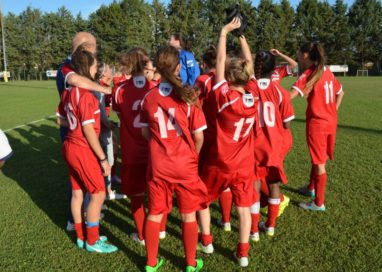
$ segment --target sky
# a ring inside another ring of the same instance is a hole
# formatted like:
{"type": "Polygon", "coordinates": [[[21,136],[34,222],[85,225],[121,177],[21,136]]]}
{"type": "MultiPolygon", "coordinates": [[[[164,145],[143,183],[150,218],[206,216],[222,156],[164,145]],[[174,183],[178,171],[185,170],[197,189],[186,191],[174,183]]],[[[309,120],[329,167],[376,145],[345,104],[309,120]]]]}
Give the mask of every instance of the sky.
{"type": "MultiPolygon", "coordinates": [[[[28,6],[42,10],[43,12],[47,12],[56,11],[59,7],[64,6],[71,11],[73,15],[77,15],[80,11],[83,18],[87,19],[90,14],[95,11],[103,4],[108,4],[114,1],[112,0],[67,0],[63,1],[51,0],[15,0],[11,1],[7,0],[0,0],[0,5],[6,14],[10,12],[17,14],[21,13],[28,6]]],[[[299,1],[297,0],[290,0],[290,1],[294,7],[298,5],[299,1]]],[[[254,5],[257,6],[260,0],[253,0],[254,5]]],[[[354,1],[352,0],[344,0],[349,5],[354,1]]],[[[329,4],[333,4],[336,0],[329,0],[329,4]]],[[[170,1],[168,0],[162,0],[162,2],[167,3],[170,1]]],[[[273,2],[278,2],[277,0],[273,2]]]]}

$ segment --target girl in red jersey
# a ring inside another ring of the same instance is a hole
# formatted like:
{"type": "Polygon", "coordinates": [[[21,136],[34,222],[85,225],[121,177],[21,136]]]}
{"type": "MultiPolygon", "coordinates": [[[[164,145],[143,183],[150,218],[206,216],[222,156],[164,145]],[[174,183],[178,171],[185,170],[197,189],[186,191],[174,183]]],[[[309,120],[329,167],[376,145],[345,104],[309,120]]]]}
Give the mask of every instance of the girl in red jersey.
{"type": "Polygon", "coordinates": [[[208,161],[204,164],[201,177],[206,184],[209,192],[211,202],[219,197],[227,188],[231,190],[234,202],[238,212],[239,222],[239,242],[234,255],[242,268],[248,266],[249,238],[251,223],[250,211],[253,195],[253,177],[254,153],[249,150],[253,150],[254,136],[252,129],[257,111],[257,104],[251,90],[245,87],[253,75],[253,64],[250,50],[244,36],[240,36],[239,40],[244,58],[232,57],[226,64],[226,37],[228,33],[240,27],[241,23],[239,18],[235,18],[221,30],[217,52],[215,84],[212,90],[215,98],[216,134],[217,138],[212,144],[210,151],[214,156],[215,161],[208,161]]]}
{"type": "MultiPolygon", "coordinates": [[[[265,180],[269,190],[268,205],[268,219],[266,223],[261,222],[260,227],[265,231],[268,236],[273,236],[280,205],[280,191],[279,182],[286,184],[287,180],[283,168],[283,161],[286,155],[283,147],[285,144],[285,130],[289,130],[289,123],[294,117],[294,112],[288,96],[278,83],[275,83],[270,79],[275,67],[275,57],[270,51],[261,51],[256,54],[255,63],[255,74],[256,80],[253,80],[259,100],[259,110],[258,112],[259,122],[255,129],[255,173],[256,177],[255,186],[256,191],[259,192],[261,185],[261,179],[265,180]]],[[[256,198],[251,208],[252,218],[251,239],[255,241],[259,241],[258,228],[260,203],[256,198]]]]}
{"type": "Polygon", "coordinates": [[[290,94],[292,99],[298,95],[307,97],[308,106],[306,112],[306,136],[312,165],[309,185],[300,191],[305,195],[316,197],[314,201],[307,203],[301,203],[300,206],[304,209],[316,211],[325,211],[324,199],[327,176],[325,167],[328,156],[332,161],[334,151],[337,123],[337,112],[341,104],[344,93],[340,84],[328,67],[324,66],[325,59],[323,47],[317,43],[306,43],[299,48],[298,57],[299,66],[303,72],[294,84],[290,94]]]}
{"type": "MultiPolygon", "coordinates": [[[[110,173],[110,166],[99,142],[100,124],[100,111],[98,101],[89,90],[84,89],[77,87],[73,87],[65,91],[59,106],[59,117],[67,123],[70,129],[62,148],[63,155],[68,166],[72,188],[72,196],[71,205],[75,229],[77,236],[77,244],[79,248],[83,248],[86,237],[86,248],[89,252],[110,253],[118,250],[115,246],[105,243],[105,237],[99,237],[99,222],[101,207],[105,198],[105,185],[103,175],[107,177],[110,173]],[[83,231],[85,224],[82,220],[82,213],[81,209],[85,190],[90,194],[90,201],[87,210],[87,215],[86,236],[85,236],[83,231]]],[[[73,54],[71,63],[73,70],[80,75],[93,80],[97,71],[97,62],[93,55],[80,46],[73,54]]]]}
{"type": "Polygon", "coordinates": [[[130,197],[131,201],[131,209],[136,227],[137,232],[130,235],[132,239],[144,245],[144,241],[143,228],[145,219],[144,198],[144,194],[146,191],[146,172],[148,160],[148,145],[147,141],[142,135],[141,131],[142,125],[140,121],[140,117],[141,101],[153,86],[146,76],[153,77],[153,70],[151,61],[145,50],[139,48],[131,50],[128,54],[129,61],[131,66],[131,78],[123,82],[115,89],[114,96],[113,110],[116,112],[121,122],[120,132],[122,161],[121,164],[121,176],[122,182],[121,186],[123,193],[130,197]]]}
{"type": "Polygon", "coordinates": [[[281,57],[283,59],[288,63],[287,65],[277,66],[274,70],[271,76],[271,80],[274,82],[281,82],[281,81],[284,77],[293,75],[293,72],[294,68],[297,68],[297,62],[288,56],[280,52],[279,50],[275,49],[271,49],[270,51],[273,55],[277,57],[281,57]]]}
{"type": "Polygon", "coordinates": [[[186,271],[199,271],[203,266],[203,259],[196,259],[196,252],[198,233],[195,211],[207,208],[208,202],[207,188],[198,176],[198,154],[203,143],[203,131],[206,127],[205,119],[202,111],[195,104],[197,99],[195,91],[188,86],[183,86],[179,76],[180,67],[179,62],[179,52],[175,47],[166,46],[158,51],[155,62],[158,70],[161,75],[161,83],[150,91],[143,100],[140,123],[143,127],[142,132],[149,142],[149,159],[151,166],[151,177],[148,182],[149,212],[145,226],[145,238],[147,257],[146,271],[157,271],[163,263],[162,259],[157,259],[159,240],[160,223],[164,214],[170,212],[172,205],[172,196],[175,191],[182,222],[182,236],[186,260],[186,271]]]}

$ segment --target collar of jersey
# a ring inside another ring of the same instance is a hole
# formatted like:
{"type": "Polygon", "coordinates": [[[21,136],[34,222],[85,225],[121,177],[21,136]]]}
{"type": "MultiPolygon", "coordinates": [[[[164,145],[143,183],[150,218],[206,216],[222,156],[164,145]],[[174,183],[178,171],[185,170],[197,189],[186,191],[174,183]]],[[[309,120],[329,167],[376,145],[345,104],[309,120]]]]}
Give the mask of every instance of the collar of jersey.
{"type": "Polygon", "coordinates": [[[160,95],[165,96],[169,96],[171,93],[173,89],[173,86],[171,84],[163,82],[162,81],[159,85],[159,91],[160,95]]]}
{"type": "Polygon", "coordinates": [[[261,78],[263,79],[258,79],[257,82],[258,87],[262,90],[266,90],[269,86],[271,81],[269,80],[271,79],[261,78]]]}
{"type": "Polygon", "coordinates": [[[133,83],[136,88],[143,88],[145,86],[146,82],[146,78],[143,76],[134,76],[133,79],[133,83]],[[142,86],[138,85],[137,81],[138,83],[138,81],[142,81],[145,83],[142,86]]]}

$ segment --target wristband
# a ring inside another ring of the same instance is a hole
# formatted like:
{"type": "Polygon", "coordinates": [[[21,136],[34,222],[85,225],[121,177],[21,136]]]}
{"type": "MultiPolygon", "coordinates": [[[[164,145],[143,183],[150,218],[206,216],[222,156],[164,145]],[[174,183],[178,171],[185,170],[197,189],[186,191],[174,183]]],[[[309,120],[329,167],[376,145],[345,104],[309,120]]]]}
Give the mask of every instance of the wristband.
{"type": "Polygon", "coordinates": [[[107,157],[106,157],[103,159],[99,160],[101,163],[107,160],[107,157]]]}

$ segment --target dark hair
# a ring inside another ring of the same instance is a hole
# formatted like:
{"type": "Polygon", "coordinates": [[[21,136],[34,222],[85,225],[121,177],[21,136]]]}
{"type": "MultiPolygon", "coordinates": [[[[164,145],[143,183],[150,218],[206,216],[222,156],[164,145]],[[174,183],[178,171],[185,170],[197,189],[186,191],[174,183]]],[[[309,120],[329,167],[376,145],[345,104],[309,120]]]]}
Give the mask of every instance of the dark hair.
{"type": "Polygon", "coordinates": [[[216,67],[216,63],[217,53],[216,47],[212,45],[210,45],[207,49],[205,53],[203,54],[202,59],[205,64],[206,64],[209,69],[214,68],[216,67]]]}
{"type": "Polygon", "coordinates": [[[179,64],[179,51],[175,47],[171,46],[165,46],[161,48],[157,53],[155,62],[157,69],[163,78],[169,82],[173,87],[175,91],[177,96],[183,101],[190,104],[195,104],[197,100],[197,94],[195,90],[188,85],[183,86],[182,82],[179,76],[174,75],[175,70],[179,64]]]}
{"type": "Polygon", "coordinates": [[[118,62],[121,67],[121,68],[120,72],[124,74],[129,75],[131,74],[132,66],[130,61],[130,57],[128,53],[129,52],[123,52],[119,54],[118,58],[118,62]]]}
{"type": "Polygon", "coordinates": [[[91,80],[94,80],[90,73],[90,68],[94,63],[96,60],[95,56],[84,48],[81,44],[74,52],[71,56],[71,66],[74,71],[78,74],[87,78],[91,80]]]}
{"type": "Polygon", "coordinates": [[[181,48],[185,50],[190,51],[192,50],[192,47],[191,40],[186,38],[185,36],[180,33],[174,33],[171,35],[176,41],[177,39],[180,43],[181,48]]]}
{"type": "Polygon", "coordinates": [[[268,51],[261,50],[256,54],[255,58],[254,71],[256,79],[265,78],[269,78],[273,71],[274,71],[276,63],[275,56],[268,51]]]}
{"type": "Polygon", "coordinates": [[[306,43],[301,46],[300,48],[300,52],[303,53],[308,53],[309,57],[310,60],[314,62],[315,65],[314,70],[310,76],[309,77],[304,90],[303,91],[306,96],[310,93],[314,86],[321,77],[323,73],[325,61],[325,55],[323,47],[318,43],[316,42],[312,43],[311,41],[310,43],[306,43]]]}
{"type": "Polygon", "coordinates": [[[130,73],[134,76],[135,75],[143,73],[144,70],[146,66],[150,61],[148,54],[145,49],[141,48],[136,48],[132,49],[128,52],[131,69],[130,73]]]}

